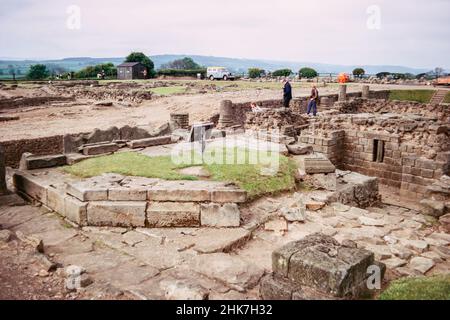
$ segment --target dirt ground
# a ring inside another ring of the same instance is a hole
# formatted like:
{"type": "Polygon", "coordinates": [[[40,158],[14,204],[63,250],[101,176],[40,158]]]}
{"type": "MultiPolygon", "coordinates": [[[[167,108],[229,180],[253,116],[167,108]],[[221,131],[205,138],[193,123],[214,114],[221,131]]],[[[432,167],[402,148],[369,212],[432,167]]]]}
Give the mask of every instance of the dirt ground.
{"type": "MultiPolygon", "coordinates": [[[[70,133],[89,132],[96,128],[106,129],[112,126],[121,126],[125,125],[136,126],[150,124],[156,126],[168,122],[170,113],[180,111],[190,113],[190,123],[205,120],[218,111],[221,100],[228,99],[234,102],[240,102],[275,99],[282,99],[281,84],[272,83],[267,89],[262,89],[239,85],[219,90],[202,89],[200,94],[190,89],[187,94],[155,97],[129,106],[120,102],[111,100],[114,105],[107,107],[94,105],[99,100],[91,99],[79,99],[67,102],[57,102],[45,105],[31,106],[0,110],[0,116],[18,116],[19,120],[0,122],[0,141],[42,137],[70,133]],[[280,89],[271,89],[279,85],[280,89]]],[[[21,84],[14,90],[6,90],[0,87],[0,100],[21,97],[57,96],[50,85],[26,85],[21,84]]],[[[294,97],[307,96],[310,91],[310,84],[301,84],[300,88],[294,84],[294,97]]],[[[325,87],[319,87],[320,94],[337,93],[339,87],[335,84],[330,84],[325,87]]],[[[409,88],[404,86],[372,85],[372,90],[381,90],[393,87],[400,89],[409,88]]],[[[348,88],[348,92],[361,91],[360,86],[352,83],[348,88]]],[[[130,91],[135,87],[131,85],[129,89],[125,88],[124,91],[130,91]]],[[[201,85],[201,81],[194,82],[194,86],[201,85]]]]}

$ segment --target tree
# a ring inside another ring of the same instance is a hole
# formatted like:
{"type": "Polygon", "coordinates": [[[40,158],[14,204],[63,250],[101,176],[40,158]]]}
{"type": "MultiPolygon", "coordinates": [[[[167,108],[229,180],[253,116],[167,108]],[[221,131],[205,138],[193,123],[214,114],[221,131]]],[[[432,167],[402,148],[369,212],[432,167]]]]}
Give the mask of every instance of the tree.
{"type": "Polygon", "coordinates": [[[353,73],[353,74],[355,77],[360,78],[365,74],[365,70],[362,68],[355,68],[352,73],[353,73]]]}
{"type": "Polygon", "coordinates": [[[380,79],[385,78],[390,75],[392,74],[389,72],[380,72],[376,74],[376,77],[380,79]]]}
{"type": "Polygon", "coordinates": [[[192,70],[201,69],[201,66],[195,62],[194,61],[193,59],[189,57],[185,57],[185,58],[172,61],[166,64],[162,65],[160,69],[166,69],[185,70],[192,70]]]}
{"type": "Polygon", "coordinates": [[[154,69],[154,65],[153,61],[148,58],[144,53],[140,52],[131,52],[126,58],[125,62],[139,62],[147,68],[147,77],[151,78],[155,76],[156,73],[154,69]]]}
{"type": "Polygon", "coordinates": [[[31,65],[29,70],[27,74],[27,78],[29,79],[36,80],[44,79],[48,77],[50,73],[49,72],[46,66],[42,64],[37,64],[35,65],[31,65]]]}
{"type": "Polygon", "coordinates": [[[103,71],[104,71],[106,76],[108,76],[113,77],[117,75],[117,69],[114,65],[113,63],[107,63],[105,64],[100,64],[93,66],[88,66],[82,69],[75,73],[75,78],[83,79],[84,78],[96,78],[98,74],[99,74],[103,71]]]}
{"type": "Polygon", "coordinates": [[[256,78],[261,77],[262,73],[263,75],[263,70],[258,68],[249,68],[248,70],[249,78],[253,78],[252,79],[256,78]]]}
{"type": "Polygon", "coordinates": [[[444,70],[444,69],[440,67],[436,67],[434,70],[434,75],[435,73],[436,78],[438,78],[443,74],[444,70]]]}
{"type": "Polygon", "coordinates": [[[292,70],[290,69],[281,69],[274,71],[272,74],[272,76],[277,77],[287,77],[291,75],[292,74],[292,70]]]}
{"type": "Polygon", "coordinates": [[[316,71],[316,70],[313,69],[308,67],[304,67],[299,70],[299,76],[302,78],[307,78],[309,79],[317,77],[318,75],[316,71]]]}

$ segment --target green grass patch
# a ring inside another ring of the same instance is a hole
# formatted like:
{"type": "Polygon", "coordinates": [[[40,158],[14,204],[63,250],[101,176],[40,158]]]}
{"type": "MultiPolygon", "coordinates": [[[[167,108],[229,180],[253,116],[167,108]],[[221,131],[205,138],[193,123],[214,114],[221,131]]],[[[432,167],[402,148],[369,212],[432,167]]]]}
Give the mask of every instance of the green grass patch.
{"type": "Polygon", "coordinates": [[[100,175],[104,173],[115,173],[130,176],[138,176],[171,180],[197,180],[197,177],[180,174],[178,169],[201,164],[211,175],[210,179],[216,181],[232,182],[248,192],[248,198],[253,199],[265,194],[273,194],[283,191],[295,189],[295,178],[296,164],[288,158],[277,153],[271,153],[251,151],[235,148],[229,149],[215,149],[206,154],[203,160],[200,155],[193,152],[183,161],[173,161],[170,156],[149,157],[135,152],[126,152],[93,158],[82,161],[73,165],[64,167],[63,171],[76,176],[86,178],[100,175]]]}
{"type": "Polygon", "coordinates": [[[433,94],[434,94],[435,90],[391,90],[389,97],[389,100],[411,101],[414,101],[422,103],[429,103],[433,94]]]}
{"type": "Polygon", "coordinates": [[[177,170],[187,166],[183,165],[177,165],[172,162],[169,156],[150,157],[134,152],[123,152],[105,156],[97,157],[85,160],[70,166],[63,167],[63,171],[79,177],[86,178],[100,175],[104,173],[114,173],[131,176],[139,176],[153,178],[158,178],[170,180],[195,180],[196,177],[179,174],[177,170]]]}
{"type": "Polygon", "coordinates": [[[446,103],[450,103],[450,91],[448,92],[447,93],[445,97],[443,102],[446,103]]]}
{"type": "Polygon", "coordinates": [[[150,91],[156,94],[165,96],[177,94],[186,92],[186,87],[182,86],[170,86],[166,87],[159,87],[150,89],[150,91]]]}
{"type": "Polygon", "coordinates": [[[450,300],[450,275],[438,275],[440,276],[409,278],[403,278],[392,282],[388,288],[380,295],[379,299],[382,300],[450,300]]]}

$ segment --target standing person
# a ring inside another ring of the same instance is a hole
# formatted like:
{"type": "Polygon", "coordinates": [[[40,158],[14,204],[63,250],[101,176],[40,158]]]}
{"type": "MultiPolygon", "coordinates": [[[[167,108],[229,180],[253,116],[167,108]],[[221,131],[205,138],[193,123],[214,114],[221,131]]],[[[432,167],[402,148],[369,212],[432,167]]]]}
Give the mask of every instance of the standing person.
{"type": "Polygon", "coordinates": [[[285,108],[289,108],[290,101],[292,100],[292,88],[288,79],[284,79],[283,81],[284,85],[283,90],[283,104],[285,108]]]}
{"type": "Polygon", "coordinates": [[[313,116],[316,116],[317,112],[317,106],[319,99],[319,93],[315,85],[313,85],[311,92],[311,94],[307,109],[307,115],[309,115],[311,111],[313,112],[313,116]]]}

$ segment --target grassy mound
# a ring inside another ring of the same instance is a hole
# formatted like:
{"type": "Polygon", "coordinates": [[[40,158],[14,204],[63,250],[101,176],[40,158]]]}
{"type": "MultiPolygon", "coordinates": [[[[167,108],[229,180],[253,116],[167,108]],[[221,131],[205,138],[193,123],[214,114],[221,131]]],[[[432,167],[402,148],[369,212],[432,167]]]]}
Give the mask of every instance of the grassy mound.
{"type": "Polygon", "coordinates": [[[414,101],[422,103],[429,103],[431,99],[431,98],[435,91],[433,90],[391,90],[389,97],[389,100],[411,101],[414,101]]]}
{"type": "Polygon", "coordinates": [[[191,162],[187,163],[177,164],[168,156],[149,157],[135,152],[126,152],[93,158],[82,161],[73,165],[64,167],[63,171],[76,176],[86,178],[100,175],[104,173],[115,173],[130,176],[138,176],[171,180],[198,180],[195,176],[184,175],[179,172],[179,169],[201,164],[211,175],[210,179],[216,181],[232,182],[247,191],[250,199],[258,197],[264,194],[272,194],[282,191],[295,189],[295,176],[296,164],[287,157],[277,154],[269,155],[241,149],[228,149],[215,151],[214,158],[229,159],[245,159],[245,161],[228,161],[218,162],[226,164],[208,163],[197,156],[193,157],[191,162]],[[263,170],[271,163],[275,163],[278,169],[275,174],[269,175],[263,170]],[[259,162],[255,164],[248,159],[254,159],[255,155],[259,157],[259,162]]]}
{"type": "Polygon", "coordinates": [[[403,278],[392,282],[388,288],[379,297],[380,300],[450,300],[450,275],[440,275],[440,276],[409,278],[403,278]]]}

